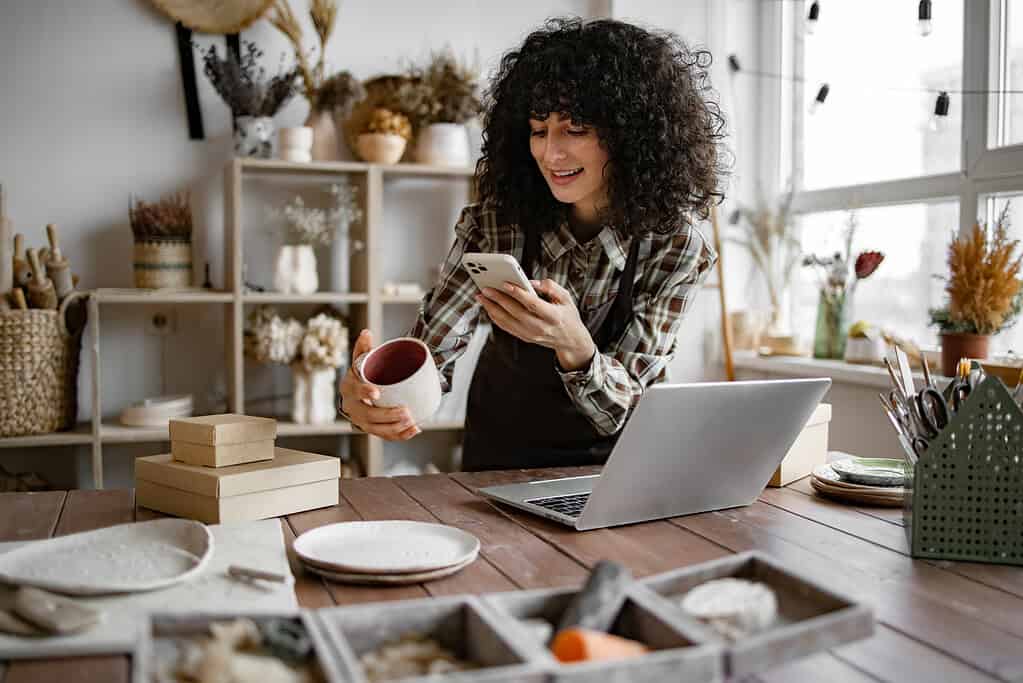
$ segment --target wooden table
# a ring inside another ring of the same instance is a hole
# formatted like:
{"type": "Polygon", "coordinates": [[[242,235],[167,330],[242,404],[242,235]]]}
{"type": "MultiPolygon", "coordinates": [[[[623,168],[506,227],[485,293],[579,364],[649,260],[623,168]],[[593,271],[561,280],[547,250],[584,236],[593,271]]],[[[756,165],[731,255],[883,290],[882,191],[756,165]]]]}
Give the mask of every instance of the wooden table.
{"type": "MultiPolygon", "coordinates": [[[[909,559],[899,510],[849,507],[816,497],[805,480],[783,489],[769,489],[750,507],[581,533],[534,516],[492,506],[473,493],[475,487],[551,475],[580,474],[583,470],[517,471],[343,480],[341,506],[292,515],[281,521],[288,539],[323,524],[350,520],[395,518],[448,523],[473,533],[482,541],[481,559],[453,577],[411,587],[363,588],[331,583],[296,571],[298,601],[305,607],[581,584],[593,563],[603,558],[621,561],[640,577],[750,549],[761,550],[874,606],[878,621],[874,637],[759,674],[760,681],[893,681],[1023,681],[1023,568],[909,559]]],[[[132,491],[76,491],[29,494],[0,493],[0,541],[38,539],[157,516],[134,508],[132,491]]],[[[129,682],[130,658],[105,656],[73,659],[0,663],[1,683],[129,682]]]]}

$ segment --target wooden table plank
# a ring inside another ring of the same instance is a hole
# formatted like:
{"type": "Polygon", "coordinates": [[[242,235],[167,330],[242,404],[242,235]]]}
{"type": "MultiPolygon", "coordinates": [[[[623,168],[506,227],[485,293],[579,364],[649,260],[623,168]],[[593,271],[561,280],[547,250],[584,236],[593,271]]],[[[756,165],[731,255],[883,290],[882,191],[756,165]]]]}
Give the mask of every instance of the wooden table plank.
{"type": "MultiPolygon", "coordinates": [[[[391,480],[387,478],[352,479],[345,483],[345,499],[362,518],[369,520],[398,519],[433,523],[437,523],[438,519],[391,480]]],[[[494,567],[484,555],[454,575],[422,584],[423,588],[431,595],[436,596],[470,593],[475,594],[516,590],[517,586],[494,567]]]]}
{"type": "Polygon", "coordinates": [[[497,513],[492,507],[446,475],[425,475],[412,477],[398,477],[393,480],[413,498],[442,522],[462,529],[477,536],[482,541],[482,555],[503,574],[521,588],[536,588],[583,585],[588,573],[585,568],[562,551],[497,513]]]}
{"type": "MultiPolygon", "coordinates": [[[[852,558],[833,559],[826,547],[816,547],[812,550],[785,539],[736,515],[719,512],[672,519],[672,522],[706,537],[734,551],[759,550],[850,596],[873,606],[879,621],[929,646],[932,659],[942,661],[953,657],[993,676],[1010,680],[1023,674],[1023,641],[1001,630],[969,618],[961,612],[922,595],[895,588],[893,582],[883,582],[874,574],[853,566],[852,558]]],[[[896,662],[902,653],[892,650],[889,657],[896,662]]],[[[915,664],[910,661],[905,663],[910,672],[915,664]]],[[[858,668],[864,668],[859,661],[853,661],[858,668]]],[[[916,680],[909,676],[901,680],[916,680]]]]}
{"type": "Polygon", "coordinates": [[[66,498],[66,493],[62,491],[48,491],[32,493],[0,493],[0,539],[7,541],[34,540],[49,538],[53,534],[66,498]]]}
{"type": "MultiPolygon", "coordinates": [[[[9,663],[9,669],[3,683],[42,682],[54,681],[60,683],[71,681],[86,683],[127,683],[130,679],[130,658],[125,656],[103,656],[82,658],[66,658],[54,660],[20,660],[9,663]]],[[[129,490],[75,490],[68,492],[54,535],[63,535],[134,521],[133,493],[129,490]]]]}
{"type": "MultiPolygon", "coordinates": [[[[889,549],[908,557],[909,547],[904,528],[865,515],[839,502],[819,497],[809,497],[799,492],[783,490],[774,490],[763,493],[761,500],[776,507],[827,526],[841,533],[851,535],[889,549]]],[[[928,564],[980,583],[1012,594],[1023,598],[1023,571],[1018,567],[977,563],[922,560],[928,564]]]]}
{"type": "MultiPolygon", "coordinates": [[[[335,603],[340,605],[393,600],[401,600],[428,597],[428,593],[419,585],[391,587],[371,587],[348,585],[326,580],[325,585],[335,603]]],[[[346,500],[342,499],[341,504],[335,507],[308,511],[288,516],[288,520],[295,534],[299,535],[311,529],[328,524],[349,521],[358,521],[363,519],[346,500]]],[[[346,489],[350,480],[343,480],[342,491],[346,489]]]]}
{"type": "MultiPolygon", "coordinates": [[[[587,567],[591,567],[598,561],[604,559],[619,562],[629,567],[635,576],[641,577],[731,554],[728,550],[703,538],[663,521],[634,524],[627,527],[600,529],[581,533],[559,523],[504,505],[489,503],[500,514],[559,548],[587,567]]],[[[519,482],[551,475],[579,476],[579,468],[567,470],[483,472],[452,474],[451,478],[472,492],[481,487],[519,482]]]]}
{"type": "Polygon", "coordinates": [[[311,609],[334,606],[335,602],[323,579],[316,575],[306,571],[294,552],[293,545],[296,535],[291,525],[287,519],[281,519],[282,531],[284,536],[289,565],[295,578],[294,588],[299,605],[304,608],[311,609]]]}
{"type": "MultiPolygon", "coordinates": [[[[903,512],[901,507],[871,506],[850,506],[854,509],[861,513],[901,527],[903,524],[903,512]]],[[[787,490],[793,490],[813,497],[820,501],[824,499],[817,495],[809,481],[809,477],[806,477],[790,484],[784,488],[787,490]]],[[[771,488],[766,490],[770,491],[778,489],[771,488]]]]}
{"type": "Polygon", "coordinates": [[[757,674],[756,678],[763,683],[787,683],[801,681],[826,681],[830,683],[868,683],[881,680],[862,671],[828,653],[821,653],[785,664],[779,667],[757,674]]]}

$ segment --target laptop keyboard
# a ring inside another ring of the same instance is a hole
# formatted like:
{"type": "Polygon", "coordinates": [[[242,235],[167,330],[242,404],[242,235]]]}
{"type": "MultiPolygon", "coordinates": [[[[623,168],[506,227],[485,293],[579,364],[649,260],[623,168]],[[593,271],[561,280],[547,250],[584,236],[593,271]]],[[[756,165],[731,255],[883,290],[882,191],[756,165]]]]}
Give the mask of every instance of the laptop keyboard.
{"type": "Polygon", "coordinates": [[[589,492],[579,494],[549,497],[528,500],[524,501],[571,517],[578,517],[590,496],[589,492]]]}

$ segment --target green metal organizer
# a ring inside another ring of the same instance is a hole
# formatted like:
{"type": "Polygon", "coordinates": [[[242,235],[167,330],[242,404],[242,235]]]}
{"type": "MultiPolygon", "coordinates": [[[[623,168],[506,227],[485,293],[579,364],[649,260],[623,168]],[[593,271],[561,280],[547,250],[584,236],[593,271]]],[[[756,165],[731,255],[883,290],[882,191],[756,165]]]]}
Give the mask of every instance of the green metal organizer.
{"type": "Polygon", "coordinates": [[[904,517],[912,557],[1019,565],[1023,565],[1023,413],[1000,378],[989,376],[978,385],[946,427],[930,445],[914,466],[907,465],[904,517]]]}

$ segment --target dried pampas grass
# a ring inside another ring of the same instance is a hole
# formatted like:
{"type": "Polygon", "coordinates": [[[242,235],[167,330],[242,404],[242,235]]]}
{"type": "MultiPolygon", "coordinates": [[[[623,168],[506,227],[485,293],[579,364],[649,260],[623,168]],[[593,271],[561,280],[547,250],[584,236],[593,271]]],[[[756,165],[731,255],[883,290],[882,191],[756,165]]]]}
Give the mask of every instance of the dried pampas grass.
{"type": "Polygon", "coordinates": [[[155,202],[147,202],[143,200],[132,198],[129,210],[130,224],[135,240],[139,242],[144,241],[175,240],[186,241],[190,240],[192,229],[192,217],[190,207],[190,194],[186,191],[168,194],[155,202]]]}

